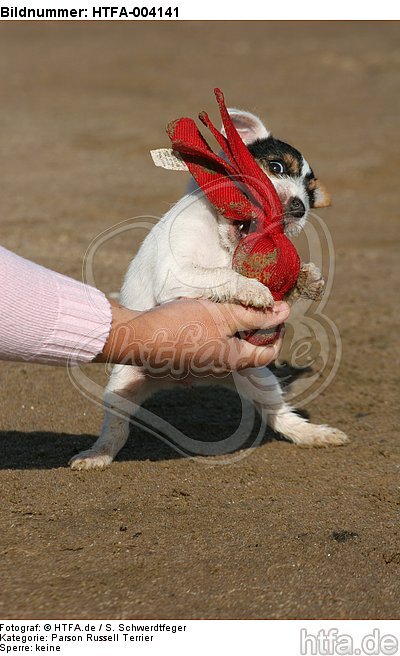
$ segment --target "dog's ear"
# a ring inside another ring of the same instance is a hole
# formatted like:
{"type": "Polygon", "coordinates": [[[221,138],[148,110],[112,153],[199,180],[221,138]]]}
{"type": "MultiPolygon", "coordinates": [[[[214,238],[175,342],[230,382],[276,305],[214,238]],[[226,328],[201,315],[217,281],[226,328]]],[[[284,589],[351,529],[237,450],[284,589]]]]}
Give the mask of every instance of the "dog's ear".
{"type": "Polygon", "coordinates": [[[314,189],[314,197],[313,208],[322,208],[327,207],[331,205],[331,197],[325,186],[316,178],[316,185],[314,189]]]}
{"type": "MultiPolygon", "coordinates": [[[[268,137],[270,133],[259,118],[251,113],[241,110],[233,108],[228,108],[229,114],[238,132],[245,144],[250,144],[259,139],[264,139],[268,137]]],[[[225,137],[226,135],[224,127],[220,130],[225,137]]]]}

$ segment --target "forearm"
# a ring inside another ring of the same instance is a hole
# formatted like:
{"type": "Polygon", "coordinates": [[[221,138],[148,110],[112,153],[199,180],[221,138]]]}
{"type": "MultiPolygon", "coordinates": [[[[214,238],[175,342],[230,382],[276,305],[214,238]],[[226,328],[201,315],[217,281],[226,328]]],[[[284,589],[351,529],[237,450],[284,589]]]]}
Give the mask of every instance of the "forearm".
{"type": "Polygon", "coordinates": [[[30,262],[0,247],[0,359],[60,365],[99,362],[123,363],[143,366],[150,372],[159,372],[160,365],[192,371],[194,366],[201,374],[265,365],[277,356],[280,344],[265,348],[253,346],[237,337],[237,332],[280,325],[288,317],[289,307],[284,304],[276,304],[272,310],[257,311],[237,305],[216,304],[209,301],[185,300],[168,303],[145,312],[133,311],[109,301],[99,290],[30,262]]]}
{"type": "Polygon", "coordinates": [[[111,305],[99,290],[47,269],[0,247],[0,359],[60,365],[90,362],[102,350],[110,332],[111,322],[111,305]]]}
{"type": "Polygon", "coordinates": [[[144,313],[126,308],[115,301],[109,300],[112,314],[111,328],[109,334],[104,344],[102,351],[96,355],[93,362],[99,362],[139,364],[140,354],[140,342],[146,341],[146,336],[144,333],[143,322],[142,318],[144,313]]]}

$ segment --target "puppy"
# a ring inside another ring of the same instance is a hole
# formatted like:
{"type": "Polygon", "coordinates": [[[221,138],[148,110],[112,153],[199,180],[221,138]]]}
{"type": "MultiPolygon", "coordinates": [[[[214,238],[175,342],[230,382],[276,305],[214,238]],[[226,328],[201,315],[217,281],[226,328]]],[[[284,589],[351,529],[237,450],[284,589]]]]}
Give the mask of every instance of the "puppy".
{"type": "MultiPolygon", "coordinates": [[[[150,232],[130,265],[123,284],[120,296],[120,303],[129,308],[144,311],[166,302],[182,297],[210,299],[216,302],[231,302],[259,308],[269,307],[274,303],[269,289],[257,280],[244,277],[232,269],[232,256],[239,241],[250,229],[249,224],[230,221],[219,215],[200,190],[196,189],[174,205],[150,232]]],[[[304,226],[310,208],[321,208],[330,205],[330,198],[325,188],[315,176],[309,164],[298,150],[272,136],[259,118],[248,112],[230,108],[229,112],[236,128],[252,154],[272,181],[283,204],[285,233],[290,236],[297,235],[304,226]]],[[[171,380],[150,378],[142,367],[115,365],[104,395],[105,415],[100,436],[92,448],[73,457],[70,464],[73,469],[102,468],[110,464],[127,440],[129,432],[129,412],[134,404],[137,408],[151,395],[162,387],[172,385],[171,380]]],[[[343,445],[347,440],[346,434],[326,425],[314,425],[298,415],[285,403],[279,381],[267,367],[255,369],[247,369],[240,374],[240,394],[253,402],[264,423],[294,443],[303,446],[343,445]]],[[[323,289],[323,281],[319,269],[312,264],[302,264],[298,287],[293,294],[319,299],[323,289]]],[[[217,381],[235,388],[232,375],[217,381]]]]}

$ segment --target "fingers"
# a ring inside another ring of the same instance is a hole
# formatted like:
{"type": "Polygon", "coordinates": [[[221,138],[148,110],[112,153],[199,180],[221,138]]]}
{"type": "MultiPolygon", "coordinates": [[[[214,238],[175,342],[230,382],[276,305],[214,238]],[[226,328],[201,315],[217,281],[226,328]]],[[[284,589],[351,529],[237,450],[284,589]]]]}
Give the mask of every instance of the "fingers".
{"type": "MultiPolygon", "coordinates": [[[[278,338],[274,344],[269,346],[263,347],[258,346],[254,347],[254,350],[252,356],[254,359],[255,364],[251,366],[266,366],[270,364],[275,361],[278,357],[283,343],[283,332],[282,336],[278,338]]],[[[250,358],[250,352],[249,355],[250,358]]]]}
{"type": "Polygon", "coordinates": [[[235,337],[230,340],[230,350],[225,364],[232,370],[241,370],[246,368],[250,368],[266,366],[270,364],[277,359],[283,343],[283,334],[274,344],[266,347],[255,346],[244,340],[235,337]]]}
{"type": "Polygon", "coordinates": [[[226,318],[228,321],[233,334],[245,330],[249,330],[266,329],[277,326],[283,323],[288,317],[290,312],[290,308],[288,304],[282,301],[275,302],[274,307],[263,310],[258,310],[251,308],[246,308],[240,305],[227,305],[221,306],[227,314],[226,318]]]}

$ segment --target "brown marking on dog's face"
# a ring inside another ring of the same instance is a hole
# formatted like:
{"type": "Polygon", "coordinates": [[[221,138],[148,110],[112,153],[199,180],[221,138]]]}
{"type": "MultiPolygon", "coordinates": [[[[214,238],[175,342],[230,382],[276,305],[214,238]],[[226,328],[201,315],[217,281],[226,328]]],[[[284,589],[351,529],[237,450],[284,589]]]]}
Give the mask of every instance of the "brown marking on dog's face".
{"type": "Polygon", "coordinates": [[[299,160],[295,157],[289,153],[277,155],[272,154],[263,160],[260,160],[259,163],[262,169],[271,177],[277,177],[284,173],[285,175],[296,176],[300,175],[301,171],[301,166],[299,160]],[[273,166],[271,168],[270,162],[278,164],[280,160],[284,167],[282,172],[275,171],[273,166]]]}
{"type": "Polygon", "coordinates": [[[331,204],[331,196],[324,185],[316,178],[316,186],[314,192],[314,201],[313,208],[320,208],[329,207],[331,204]]]}
{"type": "Polygon", "coordinates": [[[325,186],[321,183],[319,179],[315,178],[312,170],[306,177],[306,188],[310,201],[310,207],[315,208],[320,208],[327,207],[331,205],[331,197],[325,186]]]}
{"type": "Polygon", "coordinates": [[[288,174],[293,176],[301,174],[300,173],[300,163],[298,157],[296,157],[290,153],[284,153],[283,158],[288,174]]]}

